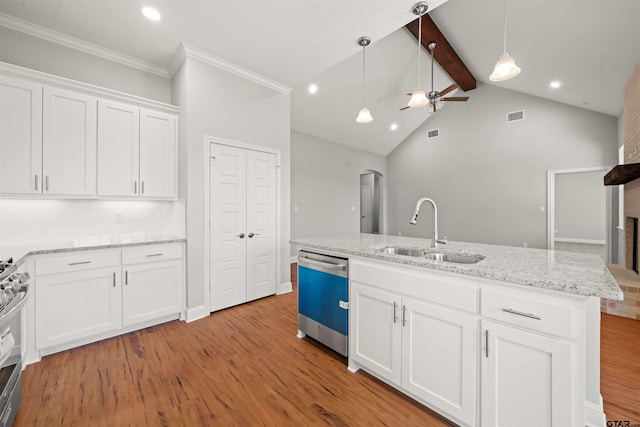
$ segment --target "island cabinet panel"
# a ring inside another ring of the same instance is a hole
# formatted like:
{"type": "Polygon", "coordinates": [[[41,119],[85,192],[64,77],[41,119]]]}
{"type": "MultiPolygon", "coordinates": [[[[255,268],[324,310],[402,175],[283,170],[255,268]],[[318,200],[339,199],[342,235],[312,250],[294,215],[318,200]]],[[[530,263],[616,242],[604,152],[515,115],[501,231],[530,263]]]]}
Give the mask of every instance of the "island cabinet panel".
{"type": "MultiPolygon", "coordinates": [[[[483,321],[483,332],[485,336],[484,351],[482,362],[482,405],[481,410],[483,426],[558,426],[585,425],[577,422],[572,415],[572,345],[561,340],[539,335],[487,321],[483,321]]],[[[582,392],[576,399],[584,399],[582,392]]]]}
{"type": "Polygon", "coordinates": [[[403,298],[402,363],[402,387],[411,393],[469,425],[474,423],[476,413],[475,409],[477,366],[476,348],[477,326],[478,321],[475,317],[409,298],[403,298]]]}
{"type": "Polygon", "coordinates": [[[451,419],[463,425],[476,425],[477,343],[478,320],[475,315],[463,312],[459,306],[477,312],[475,287],[465,284],[449,282],[462,295],[462,303],[447,292],[437,296],[431,287],[439,289],[447,278],[388,266],[353,260],[350,263],[350,339],[349,362],[352,371],[362,367],[451,419]],[[413,298],[415,294],[437,301],[437,305],[425,299],[413,298]],[[442,306],[444,300],[455,307],[442,306]]]}
{"type": "Polygon", "coordinates": [[[353,281],[350,286],[350,315],[354,315],[350,322],[350,357],[355,361],[381,377],[397,385],[401,384],[401,341],[402,335],[400,313],[402,301],[400,296],[387,292],[353,281]]]}

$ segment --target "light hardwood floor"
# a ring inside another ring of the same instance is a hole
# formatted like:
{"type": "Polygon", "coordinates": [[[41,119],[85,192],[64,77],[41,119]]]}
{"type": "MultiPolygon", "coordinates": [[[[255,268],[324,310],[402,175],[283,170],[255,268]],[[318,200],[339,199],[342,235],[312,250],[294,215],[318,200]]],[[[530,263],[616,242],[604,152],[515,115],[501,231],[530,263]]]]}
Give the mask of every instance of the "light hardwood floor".
{"type": "MultiPolygon", "coordinates": [[[[46,357],[41,362],[27,367],[23,374],[23,400],[14,425],[19,426],[291,426],[329,425],[334,426],[441,426],[449,424],[433,412],[365,373],[351,374],[346,369],[346,359],[307,339],[301,340],[296,337],[296,292],[261,300],[215,313],[207,318],[188,324],[176,321],[46,357]]],[[[609,418],[640,423],[640,321],[603,315],[602,390],[609,418]]]]}

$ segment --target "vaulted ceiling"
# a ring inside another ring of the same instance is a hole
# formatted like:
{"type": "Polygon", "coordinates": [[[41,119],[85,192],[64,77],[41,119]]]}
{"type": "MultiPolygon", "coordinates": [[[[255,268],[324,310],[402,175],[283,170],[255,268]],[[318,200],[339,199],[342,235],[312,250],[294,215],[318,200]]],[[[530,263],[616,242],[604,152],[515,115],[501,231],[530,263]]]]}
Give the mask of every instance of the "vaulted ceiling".
{"type": "MultiPolygon", "coordinates": [[[[415,0],[218,0],[200,1],[164,0],[151,1],[163,15],[162,21],[154,23],[145,20],[139,12],[140,2],[136,0],[0,0],[0,25],[7,15],[137,58],[162,70],[167,70],[179,45],[183,42],[279,82],[292,88],[292,128],[301,132],[385,155],[428,118],[426,108],[398,111],[408,100],[406,93],[414,89],[418,81],[416,39],[405,26],[416,19],[412,12],[415,0]],[[362,101],[362,51],[356,40],[363,35],[371,37],[372,43],[366,50],[366,103],[375,118],[372,123],[361,125],[354,122],[362,101]],[[318,84],[320,90],[312,97],[306,90],[311,82],[318,84]],[[397,131],[389,131],[390,123],[398,123],[397,131]]],[[[624,85],[640,53],[640,0],[507,0],[508,50],[523,70],[517,78],[498,84],[502,87],[617,116],[621,111],[624,85]],[[564,85],[556,91],[549,90],[548,82],[557,79],[564,85]]],[[[429,0],[429,15],[480,84],[491,84],[487,78],[502,51],[504,0],[429,0]]],[[[430,60],[426,49],[421,54],[422,86],[430,90],[430,60]]],[[[435,89],[443,89],[452,81],[437,65],[433,85],[435,89]]],[[[463,103],[454,103],[446,109],[464,108],[463,103]]],[[[473,90],[464,94],[473,97],[473,90]]]]}

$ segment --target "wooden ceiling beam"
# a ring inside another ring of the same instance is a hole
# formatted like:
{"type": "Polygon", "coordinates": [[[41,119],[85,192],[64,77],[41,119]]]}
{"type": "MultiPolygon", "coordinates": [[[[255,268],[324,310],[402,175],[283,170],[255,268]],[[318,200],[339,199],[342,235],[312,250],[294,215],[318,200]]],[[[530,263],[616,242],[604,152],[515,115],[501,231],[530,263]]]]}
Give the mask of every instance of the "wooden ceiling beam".
{"type": "MultiPolygon", "coordinates": [[[[442,33],[427,13],[422,16],[422,44],[426,51],[430,52],[428,45],[432,42],[436,42],[436,47],[434,51],[434,59],[450,77],[454,82],[458,84],[463,91],[471,90],[476,88],[476,80],[470,71],[466,66],[442,33]]],[[[405,26],[418,40],[418,25],[419,19],[416,19],[405,26]]]]}

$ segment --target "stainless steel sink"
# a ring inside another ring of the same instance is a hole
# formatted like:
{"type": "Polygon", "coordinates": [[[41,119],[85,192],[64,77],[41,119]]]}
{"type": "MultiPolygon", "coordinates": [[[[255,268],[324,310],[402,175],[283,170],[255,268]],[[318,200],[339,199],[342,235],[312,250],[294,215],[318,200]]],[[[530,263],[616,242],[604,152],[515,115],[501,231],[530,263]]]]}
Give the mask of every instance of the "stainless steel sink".
{"type": "Polygon", "coordinates": [[[474,264],[482,261],[485,257],[481,255],[462,254],[442,253],[427,253],[423,256],[428,259],[439,261],[455,263],[466,264],[474,264]]]}
{"type": "Polygon", "coordinates": [[[387,246],[379,250],[386,254],[407,256],[419,258],[424,258],[437,261],[464,264],[475,264],[486,258],[482,255],[445,252],[412,248],[405,247],[387,246]]]}
{"type": "Polygon", "coordinates": [[[425,250],[409,248],[397,247],[386,247],[380,250],[386,254],[400,255],[418,257],[424,256],[427,252],[425,250]]]}

